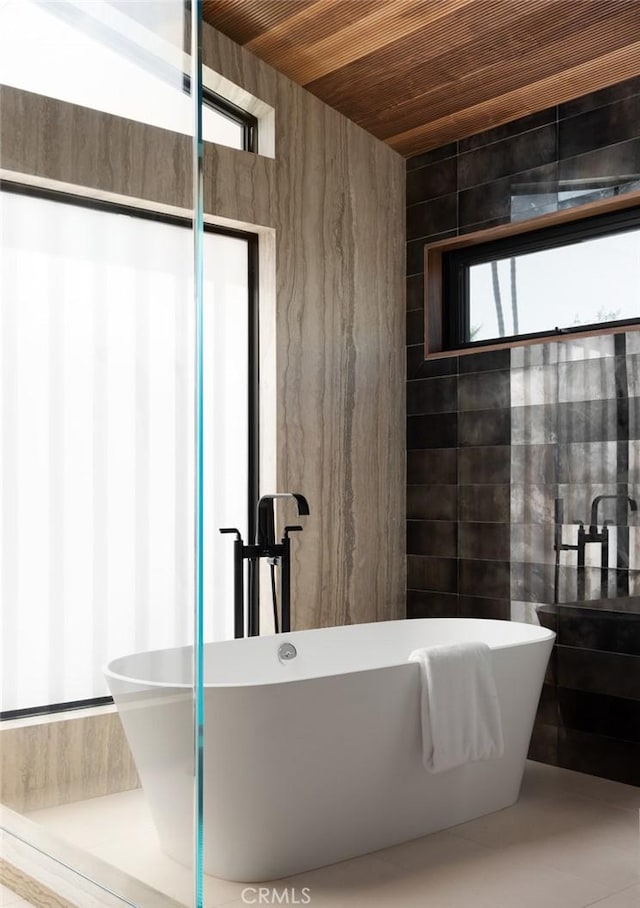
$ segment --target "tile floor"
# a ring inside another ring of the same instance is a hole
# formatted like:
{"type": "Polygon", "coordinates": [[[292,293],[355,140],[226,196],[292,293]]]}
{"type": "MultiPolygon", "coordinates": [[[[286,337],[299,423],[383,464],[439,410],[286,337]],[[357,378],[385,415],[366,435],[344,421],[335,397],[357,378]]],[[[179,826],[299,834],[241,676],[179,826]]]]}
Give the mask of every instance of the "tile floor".
{"type": "Polygon", "coordinates": [[[0,905],[3,908],[32,908],[31,903],[25,900],[8,888],[0,884],[0,905]]]}
{"type": "MultiPolygon", "coordinates": [[[[513,807],[408,843],[267,885],[279,893],[288,888],[290,905],[295,895],[302,904],[307,887],[312,908],[535,908],[640,908],[640,789],[630,786],[528,761],[520,801],[513,807]]],[[[191,872],[162,855],[140,790],[32,812],[30,818],[179,901],[190,905],[191,872]]],[[[242,908],[258,897],[254,891],[242,894],[245,886],[208,877],[206,881],[206,908],[242,908]]],[[[6,903],[15,908],[21,901],[6,903]]]]}

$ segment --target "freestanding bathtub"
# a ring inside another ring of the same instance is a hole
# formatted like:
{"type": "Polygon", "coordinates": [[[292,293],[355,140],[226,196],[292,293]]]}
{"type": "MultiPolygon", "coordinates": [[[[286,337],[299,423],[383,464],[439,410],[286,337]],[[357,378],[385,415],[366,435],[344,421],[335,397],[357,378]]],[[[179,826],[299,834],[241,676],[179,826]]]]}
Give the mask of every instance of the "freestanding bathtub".
{"type": "MultiPolygon", "coordinates": [[[[539,695],[555,634],[546,628],[512,622],[477,619],[417,619],[322,629],[209,644],[205,652],[205,872],[231,880],[251,882],[275,879],[403,842],[508,806],[517,800],[539,695]],[[422,765],[419,666],[406,658],[417,647],[472,640],[490,645],[503,725],[504,756],[433,775],[422,765]],[[280,662],[277,651],[285,641],[295,645],[298,657],[280,662]]],[[[187,865],[192,863],[193,735],[192,731],[191,650],[186,648],[136,654],[114,660],[106,672],[165,852],[187,865]]]]}

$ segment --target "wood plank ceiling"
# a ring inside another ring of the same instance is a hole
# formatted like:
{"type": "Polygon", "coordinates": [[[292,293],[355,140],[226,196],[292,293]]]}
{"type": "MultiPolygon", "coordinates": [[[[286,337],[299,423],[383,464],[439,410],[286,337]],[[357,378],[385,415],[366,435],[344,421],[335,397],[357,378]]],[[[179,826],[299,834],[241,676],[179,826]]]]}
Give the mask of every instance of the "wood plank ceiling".
{"type": "Polygon", "coordinates": [[[640,0],[203,0],[205,20],[407,157],[640,74],[640,0]]]}

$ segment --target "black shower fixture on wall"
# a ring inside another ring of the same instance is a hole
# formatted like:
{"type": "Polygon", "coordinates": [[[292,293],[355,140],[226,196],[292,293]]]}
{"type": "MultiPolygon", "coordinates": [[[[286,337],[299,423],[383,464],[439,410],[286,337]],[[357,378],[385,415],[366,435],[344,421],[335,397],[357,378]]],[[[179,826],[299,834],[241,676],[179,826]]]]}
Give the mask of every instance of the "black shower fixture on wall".
{"type": "Polygon", "coordinates": [[[274,504],[276,499],[292,499],[296,502],[299,516],[308,516],[310,512],[307,500],[301,493],[272,493],[261,497],[257,504],[256,535],[254,544],[245,544],[238,528],[220,528],[220,534],[235,534],[234,551],[234,638],[245,637],[244,570],[244,560],[249,562],[248,587],[248,606],[247,636],[258,636],[260,632],[259,588],[257,571],[260,560],[266,558],[270,568],[275,633],[290,632],[290,533],[302,531],[303,527],[298,525],[285,525],[280,542],[276,544],[274,504]],[[280,615],[278,616],[275,570],[276,566],[280,568],[280,582],[281,592],[280,615]]]}

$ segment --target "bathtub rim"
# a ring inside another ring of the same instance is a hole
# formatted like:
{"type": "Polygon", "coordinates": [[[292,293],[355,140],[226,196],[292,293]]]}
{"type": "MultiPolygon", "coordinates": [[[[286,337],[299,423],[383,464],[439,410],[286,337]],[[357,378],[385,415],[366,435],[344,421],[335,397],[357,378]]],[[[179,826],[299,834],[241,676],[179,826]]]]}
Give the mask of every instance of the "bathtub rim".
{"type": "MultiPolygon", "coordinates": [[[[311,634],[346,628],[357,628],[378,627],[382,625],[404,625],[408,622],[471,623],[475,625],[516,625],[536,634],[528,638],[493,644],[487,644],[491,650],[502,650],[554,641],[557,635],[553,630],[537,625],[514,621],[506,621],[499,619],[469,618],[433,618],[399,619],[350,625],[337,625],[326,628],[316,628],[294,631],[278,635],[267,635],[261,638],[242,638],[246,640],[275,638],[283,643],[291,641],[295,643],[301,634],[311,634]]],[[[405,662],[396,660],[365,667],[357,667],[350,671],[333,672],[309,675],[302,678],[284,676],[278,679],[204,683],[204,689],[257,688],[317,680],[335,675],[343,675],[388,668],[404,665],[418,665],[407,660],[405,662]]],[[[112,666],[119,662],[140,655],[147,655],[168,650],[191,649],[188,645],[181,647],[172,647],[132,653],[119,656],[104,665],[102,670],[106,679],[127,684],[144,686],[149,689],[168,689],[186,691],[193,691],[193,682],[162,681],[130,676],[113,670],[112,666]]],[[[226,641],[211,641],[204,646],[240,642],[235,639],[226,641]]]]}

